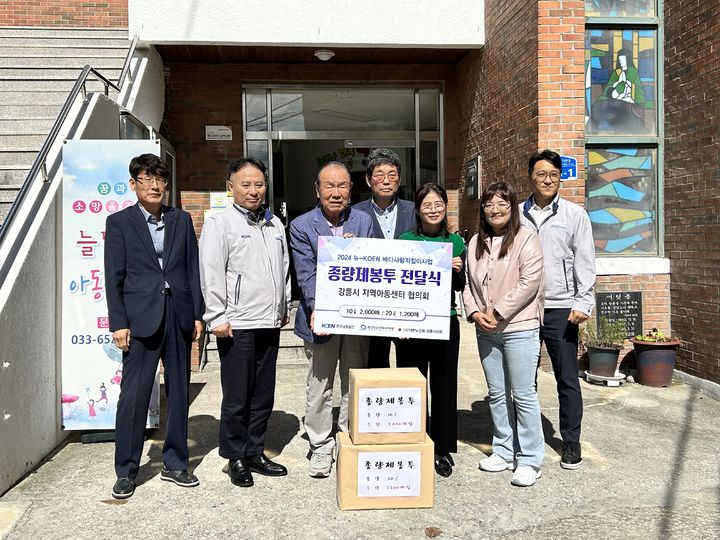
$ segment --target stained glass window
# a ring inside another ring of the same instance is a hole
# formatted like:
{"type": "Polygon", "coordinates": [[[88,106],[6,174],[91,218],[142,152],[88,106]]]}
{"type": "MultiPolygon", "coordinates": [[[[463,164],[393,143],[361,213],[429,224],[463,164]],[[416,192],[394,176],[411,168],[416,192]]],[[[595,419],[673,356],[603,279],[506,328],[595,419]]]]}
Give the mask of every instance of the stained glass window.
{"type": "Polygon", "coordinates": [[[585,0],[585,13],[586,17],[607,17],[611,16],[628,17],[648,17],[655,16],[656,8],[656,0],[585,0]]]}
{"type": "Polygon", "coordinates": [[[586,148],[586,206],[592,225],[597,254],[649,255],[657,253],[657,151],[653,148],[586,148]]]}
{"type": "Polygon", "coordinates": [[[614,30],[590,29],[586,31],[585,60],[585,103],[586,135],[656,135],[657,74],[656,69],[656,30],[620,29],[614,30]]]}

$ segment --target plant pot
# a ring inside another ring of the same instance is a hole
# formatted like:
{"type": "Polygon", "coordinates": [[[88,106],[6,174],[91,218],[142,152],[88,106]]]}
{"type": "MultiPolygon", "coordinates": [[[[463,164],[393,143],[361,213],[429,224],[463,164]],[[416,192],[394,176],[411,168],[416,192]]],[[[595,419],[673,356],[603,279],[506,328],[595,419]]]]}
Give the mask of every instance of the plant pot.
{"type": "Polygon", "coordinates": [[[681,345],[681,340],[674,340],[666,342],[648,342],[636,340],[635,338],[629,338],[634,346],[638,379],[641,384],[654,387],[666,387],[671,385],[677,349],[681,345]]]}
{"type": "Polygon", "coordinates": [[[603,347],[587,345],[589,366],[589,373],[593,375],[605,377],[614,377],[616,372],[620,350],[618,347],[603,347]]]}

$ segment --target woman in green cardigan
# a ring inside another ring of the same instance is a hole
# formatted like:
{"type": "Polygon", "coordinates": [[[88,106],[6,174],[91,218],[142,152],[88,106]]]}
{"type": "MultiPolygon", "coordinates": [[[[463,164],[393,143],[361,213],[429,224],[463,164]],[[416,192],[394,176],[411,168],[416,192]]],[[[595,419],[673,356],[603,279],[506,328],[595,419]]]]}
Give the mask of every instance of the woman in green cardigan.
{"type": "MultiPolygon", "coordinates": [[[[454,463],[450,453],[457,452],[457,372],[459,348],[459,325],[456,311],[454,292],[451,296],[450,315],[450,340],[432,340],[411,338],[403,341],[397,351],[397,367],[417,367],[426,378],[429,374],[431,397],[431,417],[428,422],[428,432],[435,445],[435,469],[437,474],[446,477],[451,475],[454,463]]],[[[453,247],[452,272],[452,291],[462,291],[465,284],[465,273],[463,269],[465,258],[465,245],[461,236],[449,233],[447,221],[447,192],[440,186],[433,183],[427,183],[418,190],[415,202],[416,230],[404,233],[398,238],[406,240],[452,243],[453,247]]]]}

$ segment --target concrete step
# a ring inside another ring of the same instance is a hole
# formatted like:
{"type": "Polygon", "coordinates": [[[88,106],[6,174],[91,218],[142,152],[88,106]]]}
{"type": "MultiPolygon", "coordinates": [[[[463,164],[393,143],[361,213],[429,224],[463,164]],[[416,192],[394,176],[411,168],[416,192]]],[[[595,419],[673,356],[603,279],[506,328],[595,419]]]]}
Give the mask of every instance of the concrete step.
{"type": "MultiPolygon", "coordinates": [[[[0,84],[5,83],[10,87],[14,82],[21,83],[16,90],[0,90],[0,111],[1,117],[11,121],[14,117],[8,114],[9,108],[24,105],[63,105],[77,79],[70,80],[44,81],[0,81],[0,84]],[[43,90],[42,87],[49,87],[54,85],[54,89],[43,90]],[[41,86],[36,90],[29,90],[36,85],[41,86]]],[[[105,92],[105,84],[100,81],[93,79],[85,82],[85,91],[90,92],[105,92]]],[[[113,95],[117,94],[117,90],[110,87],[109,91],[113,95]]],[[[21,115],[14,118],[20,119],[25,117],[21,115]]]]}
{"type": "MultiPolygon", "coordinates": [[[[82,71],[83,65],[76,68],[57,69],[53,68],[0,68],[0,80],[46,80],[69,81],[75,81],[82,71]]],[[[93,66],[105,77],[114,82],[117,81],[122,70],[122,66],[100,66],[102,67],[93,66]]]]}
{"type": "Polygon", "coordinates": [[[24,105],[0,105],[0,120],[37,120],[54,119],[59,111],[59,105],[55,102],[50,104],[24,105]]]}
{"type": "Polygon", "coordinates": [[[123,39],[128,40],[128,29],[122,29],[84,28],[49,28],[27,27],[0,27],[0,36],[18,38],[16,37],[44,39],[51,38],[73,39],[123,39]]]}
{"type": "MultiPolygon", "coordinates": [[[[73,69],[77,67],[81,68],[88,64],[101,72],[106,69],[121,69],[126,55],[126,50],[122,56],[108,57],[110,56],[93,56],[89,54],[70,58],[62,56],[51,56],[33,57],[25,56],[5,57],[1,60],[3,69],[25,69],[42,70],[73,69]]],[[[124,51],[120,48],[120,52],[124,51]]]]}
{"type": "MultiPolygon", "coordinates": [[[[9,210],[16,197],[19,186],[8,186],[0,185],[0,225],[4,220],[9,210]]],[[[0,177],[2,172],[0,171],[0,177]]]]}
{"type": "Polygon", "coordinates": [[[59,47],[68,47],[69,45],[91,49],[102,46],[123,47],[129,47],[130,40],[119,38],[112,39],[92,38],[69,38],[51,37],[47,38],[43,37],[30,37],[26,38],[8,37],[0,32],[0,46],[5,47],[19,47],[36,48],[59,47]]]}
{"type": "Polygon", "coordinates": [[[43,134],[27,135],[6,135],[0,134],[0,146],[3,152],[15,152],[20,153],[38,151],[47,137],[47,133],[43,134]]]}
{"type": "Polygon", "coordinates": [[[29,169],[34,161],[36,154],[40,147],[29,151],[4,151],[0,152],[0,170],[6,170],[29,169]]]}
{"type": "MultiPolygon", "coordinates": [[[[61,92],[67,94],[71,90],[77,79],[77,75],[71,79],[63,81],[22,80],[22,79],[0,81],[0,92],[32,92],[37,93],[41,92],[48,93],[57,93],[61,92]]],[[[93,78],[86,83],[88,89],[94,85],[98,87],[103,87],[103,84],[93,78]]],[[[78,75],[81,73],[78,70],[78,75]]]]}
{"type": "Polygon", "coordinates": [[[22,135],[34,135],[47,134],[55,121],[55,118],[37,118],[13,119],[3,119],[0,113],[0,136],[5,135],[21,136],[22,135]]]}
{"type": "Polygon", "coordinates": [[[22,46],[16,47],[10,46],[0,49],[0,58],[51,58],[51,57],[72,59],[74,61],[79,58],[94,57],[120,58],[123,62],[127,54],[128,47],[128,43],[125,42],[120,45],[88,48],[89,47],[32,47],[22,46]]]}
{"type": "Polygon", "coordinates": [[[0,187],[7,189],[13,189],[18,188],[24,181],[30,167],[26,169],[0,169],[0,187]]]}

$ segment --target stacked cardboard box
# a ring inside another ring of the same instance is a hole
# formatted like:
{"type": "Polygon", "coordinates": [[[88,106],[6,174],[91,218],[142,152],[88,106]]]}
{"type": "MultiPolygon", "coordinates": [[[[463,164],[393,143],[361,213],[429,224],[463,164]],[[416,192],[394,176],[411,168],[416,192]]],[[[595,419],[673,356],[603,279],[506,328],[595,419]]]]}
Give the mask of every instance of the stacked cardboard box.
{"type": "Polygon", "coordinates": [[[337,443],[337,500],[341,510],[432,507],[434,492],[434,445],[426,433],[426,380],[416,368],[392,368],[388,369],[350,369],[349,410],[349,433],[339,433],[337,443]]]}

